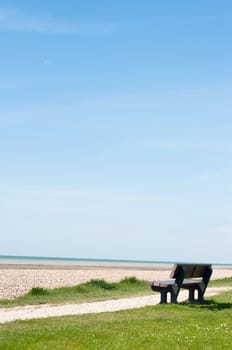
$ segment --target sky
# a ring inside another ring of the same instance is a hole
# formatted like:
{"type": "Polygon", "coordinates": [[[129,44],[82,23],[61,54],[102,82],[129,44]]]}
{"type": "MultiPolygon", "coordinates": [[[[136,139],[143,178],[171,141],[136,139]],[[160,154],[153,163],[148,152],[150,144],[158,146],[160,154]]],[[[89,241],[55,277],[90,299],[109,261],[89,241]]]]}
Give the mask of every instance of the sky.
{"type": "Polygon", "coordinates": [[[180,261],[222,263],[232,263],[232,156],[232,47],[231,43],[232,23],[232,1],[136,0],[71,0],[67,1],[43,0],[3,0],[0,4],[0,232],[1,238],[0,255],[14,255],[166,261],[180,261]]]}

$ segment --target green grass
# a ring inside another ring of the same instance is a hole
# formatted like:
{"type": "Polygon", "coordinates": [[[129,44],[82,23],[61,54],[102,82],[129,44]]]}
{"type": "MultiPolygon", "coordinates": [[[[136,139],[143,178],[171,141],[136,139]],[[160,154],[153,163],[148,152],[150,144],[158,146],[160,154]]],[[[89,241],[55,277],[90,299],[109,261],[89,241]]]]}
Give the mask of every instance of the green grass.
{"type": "Polygon", "coordinates": [[[228,277],[226,278],[215,280],[210,281],[209,286],[210,287],[232,287],[232,277],[228,277]]]}
{"type": "Polygon", "coordinates": [[[109,283],[103,280],[92,280],[86,283],[72,287],[50,289],[46,289],[38,287],[32,288],[32,290],[27,294],[14,300],[0,300],[0,307],[6,307],[27,305],[42,304],[79,303],[99,300],[116,299],[124,297],[150,294],[152,292],[146,282],[139,280],[134,277],[128,277],[117,283],[109,283]]]}
{"type": "Polygon", "coordinates": [[[168,349],[181,350],[185,349],[198,350],[224,350],[231,349],[232,339],[232,292],[227,292],[213,299],[202,305],[159,305],[135,310],[71,317],[65,317],[26,321],[18,321],[0,326],[0,349],[9,350],[41,350],[45,349],[66,350],[123,350],[128,349],[139,350],[168,349]]]}

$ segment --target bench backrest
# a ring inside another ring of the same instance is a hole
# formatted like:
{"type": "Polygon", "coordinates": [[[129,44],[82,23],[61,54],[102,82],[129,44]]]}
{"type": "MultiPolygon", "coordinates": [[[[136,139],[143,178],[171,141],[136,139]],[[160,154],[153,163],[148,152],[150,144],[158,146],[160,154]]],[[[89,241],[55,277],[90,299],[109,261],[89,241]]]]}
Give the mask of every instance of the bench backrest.
{"type": "Polygon", "coordinates": [[[178,288],[180,288],[180,286],[183,282],[184,278],[184,270],[183,265],[182,267],[179,263],[179,265],[175,265],[175,275],[172,275],[174,276],[170,278],[176,279],[175,280],[176,285],[177,283],[178,288]]]}
{"type": "Polygon", "coordinates": [[[212,268],[211,264],[189,264],[183,263],[185,264],[175,264],[171,272],[171,273],[170,277],[175,279],[176,278],[179,271],[180,266],[183,268],[184,272],[184,278],[204,278],[209,279],[212,273],[212,268]]]}

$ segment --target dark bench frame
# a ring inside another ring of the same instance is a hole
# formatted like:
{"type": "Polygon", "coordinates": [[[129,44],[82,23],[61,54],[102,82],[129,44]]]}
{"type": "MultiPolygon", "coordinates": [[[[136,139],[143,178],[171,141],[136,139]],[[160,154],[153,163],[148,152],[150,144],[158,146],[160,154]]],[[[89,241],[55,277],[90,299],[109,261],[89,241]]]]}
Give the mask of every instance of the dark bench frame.
{"type": "Polygon", "coordinates": [[[177,303],[178,294],[181,288],[189,290],[188,302],[191,303],[197,302],[200,303],[204,302],[204,294],[211,276],[212,272],[212,268],[211,264],[183,264],[179,263],[174,265],[170,275],[170,280],[164,281],[155,281],[151,283],[151,289],[156,292],[160,292],[161,296],[160,304],[167,303],[167,297],[170,293],[170,299],[171,303],[177,303]]]}

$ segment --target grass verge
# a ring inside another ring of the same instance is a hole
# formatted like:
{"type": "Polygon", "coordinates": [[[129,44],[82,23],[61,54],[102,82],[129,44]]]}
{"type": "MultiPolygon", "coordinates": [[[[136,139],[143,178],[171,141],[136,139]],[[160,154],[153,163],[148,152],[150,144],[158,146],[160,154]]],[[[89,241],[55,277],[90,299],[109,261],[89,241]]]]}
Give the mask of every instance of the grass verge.
{"type": "Polygon", "coordinates": [[[209,283],[209,287],[232,287],[232,277],[228,277],[226,278],[215,280],[211,280],[209,283]]]}
{"type": "Polygon", "coordinates": [[[223,350],[231,349],[232,339],[232,293],[228,292],[209,300],[205,305],[158,305],[154,307],[147,307],[142,309],[82,316],[53,318],[40,320],[22,321],[1,325],[0,330],[0,349],[9,350],[36,350],[40,349],[73,350],[95,350],[110,349],[114,350],[137,349],[141,350],[168,349],[181,350],[185,349],[198,350],[223,350]]]}
{"type": "Polygon", "coordinates": [[[88,302],[100,300],[115,299],[132,296],[145,295],[152,293],[147,283],[134,277],[128,277],[116,283],[110,283],[103,280],[92,280],[86,283],[71,287],[48,289],[37,287],[33,288],[28,294],[13,300],[0,300],[0,307],[5,307],[29,305],[42,304],[79,303],[84,302],[88,302]]]}

